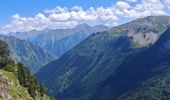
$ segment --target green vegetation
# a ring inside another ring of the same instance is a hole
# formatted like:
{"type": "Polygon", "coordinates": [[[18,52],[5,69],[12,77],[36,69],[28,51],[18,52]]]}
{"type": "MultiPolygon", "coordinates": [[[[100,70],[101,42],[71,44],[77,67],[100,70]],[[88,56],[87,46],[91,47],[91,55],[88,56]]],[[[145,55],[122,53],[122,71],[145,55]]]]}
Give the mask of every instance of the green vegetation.
{"type": "MultiPolygon", "coordinates": [[[[3,70],[0,70],[1,75],[6,78],[3,79],[1,76],[0,82],[1,86],[4,82],[6,84],[4,84],[6,88],[7,91],[9,91],[5,94],[9,94],[12,98],[12,99],[16,100],[20,99],[25,100],[31,100],[31,96],[29,94],[27,90],[27,88],[20,86],[20,85],[17,78],[12,72],[8,72],[3,70]],[[18,87],[19,86],[21,87],[18,87]]],[[[4,100],[4,96],[3,98],[2,96],[0,100],[4,100]]],[[[2,87],[1,90],[2,88],[1,92],[1,94],[3,90],[4,92],[4,90],[2,87]]]]}
{"type": "Polygon", "coordinates": [[[142,84],[140,87],[134,90],[127,93],[120,97],[121,100],[137,100],[139,98],[142,100],[169,100],[170,98],[170,72],[166,72],[165,74],[155,77],[144,82],[142,84]]]}
{"type": "MultiPolygon", "coordinates": [[[[3,73],[7,73],[6,76],[11,79],[16,81],[14,81],[15,84],[17,79],[18,80],[20,85],[27,90],[30,96],[35,100],[40,100],[37,98],[41,98],[40,99],[44,98],[44,100],[48,100],[49,98],[46,94],[45,87],[43,85],[39,85],[36,78],[35,77],[31,75],[30,71],[22,64],[21,63],[15,64],[13,60],[10,59],[10,55],[9,51],[8,46],[5,42],[1,41],[0,42],[0,69],[5,71],[7,71],[3,73]]],[[[13,98],[16,97],[17,94],[16,94],[18,90],[17,91],[17,87],[13,88],[9,88],[9,89],[11,92],[9,93],[12,93],[13,98]]]]}
{"type": "Polygon", "coordinates": [[[39,78],[40,82],[44,83],[48,88],[49,93],[57,98],[58,97],[66,99],[72,98],[76,99],[97,100],[111,100],[115,99],[124,93],[133,88],[141,83],[146,79],[158,73],[153,73],[151,72],[163,71],[164,67],[158,66],[170,61],[165,61],[164,57],[169,56],[167,52],[159,54],[163,48],[170,48],[167,44],[162,43],[159,45],[167,45],[167,47],[163,47],[159,52],[159,49],[154,49],[141,54],[138,52],[142,52],[149,48],[160,36],[165,29],[166,31],[166,26],[170,25],[170,16],[149,16],[151,17],[141,18],[136,20],[122,25],[111,28],[109,31],[96,33],[92,35],[68,52],[59,59],[52,62],[36,73],[36,76],[39,78]],[[138,56],[135,58],[131,60],[131,56],[138,56]],[[156,67],[161,68],[156,70],[156,67]],[[155,66],[151,65],[151,64],[155,64],[155,66]],[[163,61],[158,61],[160,59],[163,61]],[[117,70],[121,69],[121,71],[117,70]]]}
{"type": "Polygon", "coordinates": [[[8,47],[10,51],[10,56],[15,62],[19,62],[25,65],[25,67],[27,67],[32,74],[35,73],[45,65],[50,62],[54,60],[55,59],[57,58],[54,56],[46,50],[38,46],[34,45],[31,43],[25,40],[21,40],[17,38],[10,36],[1,36],[0,34],[0,40],[1,40],[7,43],[8,45],[8,47]]]}

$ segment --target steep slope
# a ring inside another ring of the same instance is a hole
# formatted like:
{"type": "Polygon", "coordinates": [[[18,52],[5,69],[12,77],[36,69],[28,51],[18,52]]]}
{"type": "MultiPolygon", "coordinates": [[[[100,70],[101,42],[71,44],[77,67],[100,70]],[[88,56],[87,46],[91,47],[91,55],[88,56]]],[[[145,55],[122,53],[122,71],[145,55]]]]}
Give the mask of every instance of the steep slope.
{"type": "Polygon", "coordinates": [[[53,30],[35,31],[31,31],[29,35],[29,32],[23,33],[13,34],[13,36],[23,39],[24,39],[28,40],[34,44],[39,45],[41,47],[46,49],[51,53],[56,56],[60,56],[62,55],[69,50],[78,44],[83,40],[93,33],[105,31],[109,28],[103,25],[99,25],[92,27],[86,24],[81,24],[72,29],[57,29],[53,30]],[[27,35],[28,34],[27,38],[23,38],[23,35],[27,35]]]}
{"type": "MultiPolygon", "coordinates": [[[[112,75],[116,73],[117,68],[119,68],[126,58],[130,55],[134,53],[140,52],[148,48],[138,48],[148,46],[154,43],[158,39],[161,34],[166,28],[166,27],[170,25],[170,16],[152,16],[144,18],[140,19],[118,26],[112,28],[106,32],[99,32],[92,35],[86,39],[77,46],[68,52],[59,59],[48,64],[37,73],[36,75],[39,79],[40,82],[45,83],[48,88],[48,92],[53,95],[54,95],[60,99],[74,98],[79,99],[90,99],[97,94],[94,94],[101,83],[102,82],[112,75]]],[[[101,93],[103,93],[102,91],[101,89],[101,93]]],[[[111,96],[104,94],[107,96],[111,96]]]]}
{"type": "Polygon", "coordinates": [[[132,36],[133,38],[134,43],[139,47],[143,46],[147,46],[155,42],[161,34],[164,30],[165,32],[166,27],[170,25],[170,17],[168,16],[148,16],[150,17],[141,18],[125,24],[111,28],[109,31],[110,34],[127,34],[128,36],[132,36]]]}
{"type": "MultiPolygon", "coordinates": [[[[165,88],[161,87],[161,81],[166,79],[167,78],[169,78],[168,74],[164,73],[170,71],[170,59],[169,61],[170,53],[170,28],[168,28],[163,34],[160,38],[154,45],[147,49],[139,53],[129,56],[120,67],[116,70],[116,74],[114,75],[113,75],[107,79],[99,86],[100,92],[98,92],[96,91],[97,96],[94,98],[100,98],[101,94],[103,95],[107,94],[109,98],[106,99],[116,98],[122,94],[130,90],[132,91],[137,87],[139,87],[142,83],[142,82],[146,81],[146,83],[150,84],[150,88],[151,86],[155,87],[158,86],[158,82],[160,83],[160,88],[161,89],[156,91],[158,92],[165,88]],[[156,82],[156,79],[151,80],[148,79],[152,78],[153,77],[158,77],[156,82]],[[163,76],[163,78],[160,77],[160,79],[159,78],[159,74],[163,76]],[[147,79],[148,80],[150,81],[148,83],[147,79]],[[159,82],[158,79],[159,79],[160,80],[159,82]],[[164,75],[161,74],[166,74],[164,75]],[[110,92],[105,92],[108,91],[110,92]]],[[[150,98],[154,99],[153,95],[154,91],[152,90],[151,94],[145,95],[147,99],[148,97],[152,95],[150,98]]],[[[167,95],[164,93],[161,94],[163,95],[158,98],[161,99],[162,99],[164,95],[167,95]]],[[[147,88],[146,86],[143,90],[146,94],[145,88],[149,89],[149,84],[147,88]]],[[[142,98],[142,95],[139,95],[139,97],[141,96],[142,98]]],[[[166,82],[165,80],[165,84],[167,84],[166,82]]],[[[132,92],[135,93],[135,92],[136,91],[132,92]]]]}
{"type": "Polygon", "coordinates": [[[50,97],[47,96],[45,90],[42,85],[38,84],[36,78],[31,75],[28,69],[21,64],[15,64],[13,60],[11,60],[9,51],[8,47],[6,43],[0,40],[0,99],[5,100],[50,100],[50,97]]]}
{"type": "Polygon", "coordinates": [[[0,70],[0,88],[1,86],[0,94],[0,98],[3,100],[18,99],[24,99],[26,100],[31,99],[31,98],[27,90],[25,89],[27,88],[22,87],[19,83],[17,79],[13,74],[14,73],[3,71],[4,70],[0,70]],[[21,88],[16,88],[16,87],[20,87],[21,88]]]}
{"type": "Polygon", "coordinates": [[[0,36],[0,40],[2,40],[9,44],[8,45],[10,49],[12,58],[17,62],[20,62],[27,66],[28,66],[28,67],[32,74],[33,73],[37,72],[41,67],[50,62],[56,59],[56,57],[51,55],[48,51],[45,50],[40,47],[36,46],[31,43],[24,40],[21,40],[14,37],[8,36],[0,36]]]}
{"type": "Polygon", "coordinates": [[[122,100],[137,100],[139,98],[146,100],[146,99],[149,100],[169,100],[170,98],[170,85],[169,83],[170,79],[170,75],[169,71],[165,73],[156,77],[154,77],[142,83],[138,88],[128,92],[124,94],[119,98],[122,100]]]}
{"type": "MultiPolygon", "coordinates": [[[[0,99],[3,100],[31,100],[33,99],[30,95],[27,90],[28,89],[20,85],[18,80],[16,76],[11,72],[3,71],[5,70],[0,70],[0,99]]],[[[49,99],[51,98],[46,95],[42,96],[44,97],[36,96],[36,100],[51,100],[49,99]]]]}

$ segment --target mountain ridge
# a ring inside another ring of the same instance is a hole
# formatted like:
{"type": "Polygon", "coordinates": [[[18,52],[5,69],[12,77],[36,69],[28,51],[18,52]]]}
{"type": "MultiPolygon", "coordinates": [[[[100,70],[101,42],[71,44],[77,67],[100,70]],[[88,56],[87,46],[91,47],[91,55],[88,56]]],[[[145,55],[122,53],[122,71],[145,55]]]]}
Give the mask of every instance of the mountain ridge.
{"type": "Polygon", "coordinates": [[[10,36],[0,36],[0,40],[2,40],[9,44],[8,45],[10,49],[11,53],[10,51],[11,57],[12,57],[14,61],[23,63],[24,65],[28,66],[28,67],[31,72],[31,73],[35,73],[37,71],[46,64],[51,61],[57,58],[51,54],[47,51],[43,49],[40,47],[36,46],[29,42],[24,40],[21,40],[17,38],[10,36]]]}
{"type": "Polygon", "coordinates": [[[131,23],[124,24],[123,26],[118,26],[114,27],[109,30],[104,32],[100,32],[93,34],[78,45],[65,54],[59,59],[48,64],[39,71],[36,75],[41,83],[45,83],[48,88],[49,93],[61,99],[66,99],[70,96],[75,98],[80,99],[84,98],[89,99],[93,96],[94,92],[102,81],[106,80],[110,76],[116,73],[117,68],[119,68],[124,61],[129,55],[137,53],[142,51],[146,49],[156,42],[159,37],[166,29],[170,24],[170,17],[154,16],[156,17],[148,17],[141,19],[136,20],[131,23]],[[76,94],[73,93],[77,91],[80,93],[76,94]],[[137,39],[140,43],[135,43],[137,39]],[[158,26],[163,28],[157,29],[158,26]],[[152,36],[155,36],[153,40],[152,36]]]}
{"type": "MultiPolygon", "coordinates": [[[[168,71],[170,71],[168,57],[170,57],[169,45],[168,47],[168,44],[166,50],[164,50],[160,49],[161,46],[169,42],[169,38],[164,39],[165,37],[170,36],[170,28],[168,28],[161,36],[155,44],[147,49],[144,50],[134,55],[129,56],[124,62],[117,70],[117,75],[113,75],[109,78],[98,88],[99,89],[104,93],[104,91],[109,91],[109,88],[108,90],[105,88],[109,85],[112,90],[110,90],[110,92],[105,93],[111,96],[110,99],[113,98],[117,98],[123,93],[125,93],[130,90],[133,91],[135,88],[140,86],[142,82],[148,82],[148,79],[153,79],[151,78],[159,76],[161,75],[168,71]],[[116,91],[117,94],[113,94],[113,91],[116,91]],[[165,42],[161,42],[163,38],[164,41],[165,42]],[[106,82],[106,81],[108,81],[110,82],[106,82]],[[136,61],[134,60],[137,59],[136,61]],[[118,88],[115,87],[120,87],[118,88]]],[[[96,97],[100,98],[100,94],[102,93],[95,93],[99,96],[96,97]]],[[[158,83],[154,83],[152,84],[156,84],[158,83]]],[[[135,93],[135,90],[134,92],[131,93],[135,93]]],[[[162,97],[158,98],[161,99],[162,97]]],[[[150,95],[146,96],[149,97],[149,96],[150,95]]],[[[137,95],[136,97],[138,97],[137,95]]],[[[145,98],[144,96],[143,98],[145,98]]],[[[152,98],[154,98],[153,96],[152,98]]],[[[154,85],[153,86],[154,88],[154,85]]],[[[130,94],[129,95],[130,97],[130,94]]],[[[140,98],[140,95],[139,96],[140,98]]]]}
{"type": "Polygon", "coordinates": [[[34,44],[46,49],[47,50],[52,54],[59,57],[78,44],[90,35],[94,33],[99,32],[105,31],[109,28],[107,26],[101,25],[94,26],[90,26],[87,24],[80,24],[73,28],[63,29],[54,29],[46,31],[34,31],[35,35],[31,36],[33,37],[23,38],[21,37],[25,37],[26,34],[30,35],[28,31],[24,36],[24,33],[19,34],[15,35],[11,35],[18,38],[27,40],[34,44]]]}

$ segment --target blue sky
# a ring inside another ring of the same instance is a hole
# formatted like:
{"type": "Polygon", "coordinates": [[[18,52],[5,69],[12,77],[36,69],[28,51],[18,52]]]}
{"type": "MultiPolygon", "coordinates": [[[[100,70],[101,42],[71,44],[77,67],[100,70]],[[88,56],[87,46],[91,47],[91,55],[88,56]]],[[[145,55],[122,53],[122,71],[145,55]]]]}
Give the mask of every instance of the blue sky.
{"type": "Polygon", "coordinates": [[[40,12],[41,12],[45,9],[56,8],[54,7],[59,6],[63,7],[65,6],[69,8],[70,8],[76,5],[78,6],[82,6],[85,10],[86,9],[90,7],[97,7],[102,6],[107,7],[105,6],[110,6],[117,0],[0,0],[0,14],[1,12],[0,25],[1,25],[5,24],[10,18],[13,15],[17,13],[24,16],[33,16],[40,12]]]}
{"type": "Polygon", "coordinates": [[[139,18],[147,16],[156,15],[168,15],[170,14],[169,9],[170,11],[170,0],[0,0],[0,32],[2,33],[15,32],[20,32],[34,30],[42,30],[48,28],[54,29],[61,28],[70,28],[82,23],[86,23],[90,25],[104,24],[109,26],[113,26],[117,25],[139,18]]]}

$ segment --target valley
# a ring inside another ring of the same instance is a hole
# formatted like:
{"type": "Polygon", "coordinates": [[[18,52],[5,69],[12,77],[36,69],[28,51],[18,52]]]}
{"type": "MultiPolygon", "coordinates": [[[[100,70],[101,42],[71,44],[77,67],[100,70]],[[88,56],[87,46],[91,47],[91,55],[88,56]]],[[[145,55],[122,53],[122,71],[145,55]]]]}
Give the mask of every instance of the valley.
{"type": "Polygon", "coordinates": [[[68,0],[0,0],[0,85],[0,100],[170,100],[170,0],[68,0]]]}

